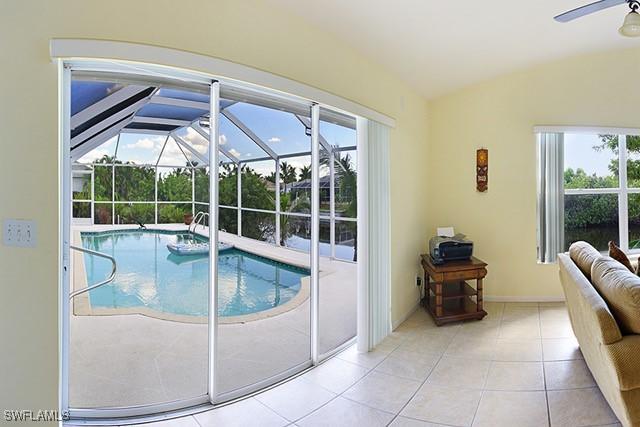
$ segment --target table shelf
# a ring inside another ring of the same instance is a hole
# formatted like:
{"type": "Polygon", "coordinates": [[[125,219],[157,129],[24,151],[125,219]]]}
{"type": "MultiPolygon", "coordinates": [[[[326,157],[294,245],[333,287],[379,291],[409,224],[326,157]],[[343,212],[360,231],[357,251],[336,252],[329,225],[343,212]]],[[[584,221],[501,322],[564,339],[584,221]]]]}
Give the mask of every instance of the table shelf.
{"type": "MultiPolygon", "coordinates": [[[[476,296],[477,294],[477,290],[466,282],[462,281],[457,283],[447,283],[443,284],[442,296],[444,300],[455,299],[463,299],[467,297],[476,296]]],[[[430,281],[430,288],[431,292],[435,295],[436,291],[435,283],[430,281]]]]}
{"type": "MultiPolygon", "coordinates": [[[[456,320],[463,320],[476,318],[478,313],[477,303],[469,297],[464,297],[464,299],[451,299],[443,301],[443,312],[442,316],[438,316],[443,320],[445,320],[456,317],[456,320]]],[[[435,316],[436,301],[435,296],[431,296],[428,306],[430,313],[435,316]]]]}

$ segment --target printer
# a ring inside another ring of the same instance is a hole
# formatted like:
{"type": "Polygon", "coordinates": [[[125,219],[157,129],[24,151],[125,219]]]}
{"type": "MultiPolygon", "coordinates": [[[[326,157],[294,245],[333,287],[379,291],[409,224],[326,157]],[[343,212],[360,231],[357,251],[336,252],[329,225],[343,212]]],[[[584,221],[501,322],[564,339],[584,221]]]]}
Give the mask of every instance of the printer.
{"type": "Polygon", "coordinates": [[[471,258],[473,251],[473,242],[466,239],[466,236],[462,234],[457,234],[451,237],[437,236],[430,239],[429,244],[429,253],[434,264],[438,265],[443,264],[448,261],[461,260],[467,260],[471,258]]]}

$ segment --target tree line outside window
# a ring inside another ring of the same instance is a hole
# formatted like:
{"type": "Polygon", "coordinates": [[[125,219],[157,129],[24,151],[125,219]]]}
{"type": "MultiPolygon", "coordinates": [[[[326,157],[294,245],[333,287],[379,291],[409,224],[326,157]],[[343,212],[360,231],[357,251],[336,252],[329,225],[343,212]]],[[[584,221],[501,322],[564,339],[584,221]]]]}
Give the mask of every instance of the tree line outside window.
{"type": "MultiPolygon", "coordinates": [[[[183,223],[186,216],[209,210],[209,170],[205,167],[179,167],[147,166],[121,161],[106,155],[92,163],[93,179],[84,179],[82,190],[74,192],[73,218],[91,218],[93,205],[93,224],[124,224],[183,223]]],[[[275,161],[269,160],[255,163],[223,164],[219,170],[219,230],[238,234],[238,167],[241,172],[241,236],[307,251],[310,240],[311,216],[311,179],[310,156],[296,166],[285,160],[280,160],[280,206],[276,211],[275,182],[275,161]],[[276,236],[276,215],[280,215],[280,235],[276,236]]],[[[357,233],[357,203],[355,150],[334,153],[334,179],[335,197],[333,218],[330,210],[329,155],[321,160],[321,218],[320,229],[321,255],[356,261],[355,248],[357,233]],[[342,248],[333,255],[329,247],[332,228],[335,234],[335,243],[342,248]]]]}

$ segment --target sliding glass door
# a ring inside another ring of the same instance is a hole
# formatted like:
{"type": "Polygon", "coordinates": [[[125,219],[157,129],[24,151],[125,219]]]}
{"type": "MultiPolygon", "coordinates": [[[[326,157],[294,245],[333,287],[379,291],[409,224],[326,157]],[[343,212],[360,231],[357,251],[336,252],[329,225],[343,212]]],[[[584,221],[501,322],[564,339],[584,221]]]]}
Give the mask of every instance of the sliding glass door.
{"type": "Polygon", "coordinates": [[[228,173],[219,179],[219,204],[234,204],[223,208],[235,213],[237,226],[220,226],[219,242],[225,248],[219,252],[217,290],[216,389],[218,402],[227,400],[274,383],[311,365],[310,258],[309,254],[310,216],[309,177],[311,140],[307,125],[310,119],[310,105],[266,94],[222,86],[219,119],[219,143],[226,160],[221,169],[240,171],[239,175],[228,173]]]}
{"type": "Polygon", "coordinates": [[[319,354],[321,358],[328,355],[356,336],[357,256],[356,246],[357,232],[357,172],[356,155],[357,143],[355,118],[320,107],[319,128],[319,193],[319,239],[320,267],[318,300],[319,320],[318,324],[319,354]]]}
{"type": "Polygon", "coordinates": [[[74,176],[69,182],[73,196],[72,212],[88,211],[81,217],[92,219],[71,222],[69,231],[70,269],[68,299],[68,404],[78,416],[131,415],[152,412],[162,408],[187,406],[208,400],[209,344],[209,259],[205,256],[178,256],[170,248],[196,240],[184,224],[185,216],[192,211],[194,182],[198,164],[184,142],[165,126],[198,120],[209,112],[209,85],[191,85],[186,88],[171,80],[128,81],[117,75],[87,76],[80,73],[71,76],[69,91],[69,157],[73,163],[74,176]],[[136,120],[117,121],[132,114],[136,120]]]}
{"type": "Polygon", "coordinates": [[[221,403],[274,384],[321,361],[353,339],[356,333],[356,266],[357,260],[356,139],[355,118],[295,97],[225,82],[205,81],[200,77],[174,79],[169,72],[150,68],[149,76],[131,75],[122,70],[85,72],[80,65],[72,74],[64,68],[64,190],[64,280],[63,405],[76,418],[126,417],[169,411],[208,402],[221,403]]]}

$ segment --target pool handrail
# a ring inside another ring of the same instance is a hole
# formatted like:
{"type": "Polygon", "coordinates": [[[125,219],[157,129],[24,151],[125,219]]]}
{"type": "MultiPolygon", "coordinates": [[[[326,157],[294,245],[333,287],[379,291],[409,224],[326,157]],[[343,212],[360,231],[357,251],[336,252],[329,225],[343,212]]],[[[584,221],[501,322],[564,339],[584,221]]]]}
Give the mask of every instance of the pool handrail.
{"type": "Polygon", "coordinates": [[[112,269],[110,274],[106,280],[100,282],[93,285],[82,288],[70,293],[69,298],[70,300],[77,296],[81,294],[97,288],[107,284],[111,282],[115,279],[117,268],[116,260],[112,256],[96,251],[81,247],[70,245],[70,248],[78,251],[105,258],[111,261],[112,265],[112,269]]]}
{"type": "Polygon", "coordinates": [[[196,214],[192,221],[192,224],[189,225],[188,230],[189,231],[195,233],[196,230],[198,225],[203,225],[198,222],[209,216],[208,212],[201,211],[196,214]],[[193,225],[193,230],[191,230],[191,225],[193,225]]]}
{"type": "Polygon", "coordinates": [[[201,211],[197,213],[193,219],[191,224],[189,224],[188,229],[189,232],[192,232],[191,227],[193,224],[193,232],[195,232],[196,227],[197,229],[198,221],[200,221],[205,216],[205,212],[203,211],[201,211]]]}

